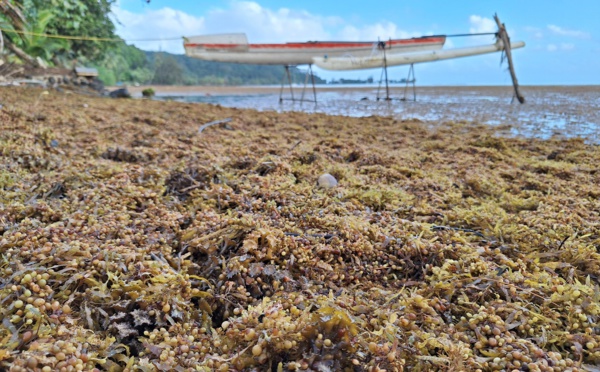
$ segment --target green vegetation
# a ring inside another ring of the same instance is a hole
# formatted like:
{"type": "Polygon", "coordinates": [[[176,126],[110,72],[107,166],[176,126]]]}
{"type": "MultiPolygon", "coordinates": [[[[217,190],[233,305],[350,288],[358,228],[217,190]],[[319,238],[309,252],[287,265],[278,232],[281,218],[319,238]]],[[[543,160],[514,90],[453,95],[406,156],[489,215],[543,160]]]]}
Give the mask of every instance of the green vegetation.
{"type": "Polygon", "coordinates": [[[371,84],[375,81],[374,80],[372,76],[365,80],[361,79],[347,79],[341,78],[337,80],[333,79],[330,82],[330,84],[371,84]]]}
{"type": "Polygon", "coordinates": [[[39,34],[43,34],[115,39],[114,26],[109,16],[111,6],[115,0],[84,1],[78,0],[7,0],[0,2],[0,27],[8,31],[4,31],[4,41],[7,48],[11,53],[7,58],[12,62],[20,62],[37,67],[44,64],[60,66],[76,60],[83,63],[100,60],[104,54],[115,47],[116,42],[48,38],[39,34]],[[43,62],[39,62],[36,58],[40,58],[43,62]]]}
{"type": "MultiPolygon", "coordinates": [[[[155,73],[151,83],[158,84],[210,85],[248,85],[277,84],[281,83],[284,71],[281,66],[254,65],[205,61],[188,57],[184,55],[177,55],[161,52],[146,52],[149,66],[155,73]]],[[[291,69],[293,83],[299,83],[304,82],[306,72],[295,67],[291,69]]],[[[324,80],[315,75],[315,82],[325,84],[324,80]]]]}
{"type": "Polygon", "coordinates": [[[134,46],[128,45],[122,42],[111,50],[107,51],[101,60],[91,64],[98,69],[100,79],[107,85],[114,85],[118,82],[139,83],[147,83],[152,81],[154,74],[154,70],[148,63],[145,53],[134,46]]]}
{"type": "Polygon", "coordinates": [[[24,52],[33,57],[39,57],[44,60],[51,60],[52,57],[66,51],[68,47],[66,40],[49,38],[36,35],[45,31],[46,27],[53,17],[51,10],[43,10],[29,17],[33,17],[31,22],[27,24],[23,29],[30,34],[23,34],[19,40],[18,45],[24,52]]]}
{"type": "MultiPolygon", "coordinates": [[[[181,55],[172,54],[164,52],[144,52],[134,46],[123,43],[108,53],[102,61],[92,64],[99,69],[100,79],[107,85],[114,85],[119,82],[130,84],[136,83],[143,84],[170,85],[254,85],[277,84],[281,83],[283,75],[283,70],[281,66],[271,66],[213,62],[200,60],[181,55]]],[[[304,82],[306,72],[297,68],[291,68],[293,83],[299,83],[304,82]]],[[[325,84],[324,80],[315,75],[315,82],[325,84]]]]}
{"type": "MultiPolygon", "coordinates": [[[[20,0],[26,10],[32,13],[46,11],[52,12],[53,16],[47,25],[45,32],[49,34],[112,39],[117,38],[114,25],[110,17],[111,7],[117,0],[96,0],[92,1],[78,0],[20,0]]],[[[83,58],[89,60],[101,60],[106,53],[112,51],[118,43],[113,42],[86,40],[69,40],[69,48],[66,56],[70,58],[83,58]]]]}
{"type": "Polygon", "coordinates": [[[155,94],[155,92],[153,88],[147,88],[143,90],[142,91],[142,96],[146,98],[150,98],[154,96],[155,94]]]}

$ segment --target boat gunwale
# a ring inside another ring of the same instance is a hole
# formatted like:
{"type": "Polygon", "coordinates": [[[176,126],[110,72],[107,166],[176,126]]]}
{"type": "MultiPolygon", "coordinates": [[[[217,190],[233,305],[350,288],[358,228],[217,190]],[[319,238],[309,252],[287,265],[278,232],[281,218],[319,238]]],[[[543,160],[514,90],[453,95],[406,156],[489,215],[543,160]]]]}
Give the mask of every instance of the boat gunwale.
{"type": "MultiPolygon", "coordinates": [[[[308,42],[270,43],[243,44],[221,43],[184,43],[185,48],[225,49],[233,49],[242,47],[250,49],[305,49],[315,48],[320,49],[328,48],[332,49],[355,48],[370,48],[379,42],[377,41],[354,42],[350,41],[310,41],[308,42]]],[[[390,46],[397,46],[421,44],[426,45],[444,44],[446,40],[446,36],[429,36],[424,37],[405,39],[391,39],[383,42],[390,46]]]]}

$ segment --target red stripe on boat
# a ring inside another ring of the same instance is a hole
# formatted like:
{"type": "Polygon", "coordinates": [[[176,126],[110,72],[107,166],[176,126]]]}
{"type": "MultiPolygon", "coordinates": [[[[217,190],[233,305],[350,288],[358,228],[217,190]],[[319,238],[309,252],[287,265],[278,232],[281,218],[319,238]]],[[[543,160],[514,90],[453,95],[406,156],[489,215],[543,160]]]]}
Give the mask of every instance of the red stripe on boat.
{"type": "MultiPolygon", "coordinates": [[[[210,44],[188,43],[184,44],[185,47],[203,47],[209,49],[227,49],[232,48],[247,47],[250,49],[300,49],[323,48],[343,49],[344,48],[361,48],[370,47],[378,42],[302,42],[304,43],[266,44],[210,44]]],[[[424,45],[442,43],[445,41],[445,37],[434,37],[430,38],[406,39],[384,41],[388,46],[401,45],[424,44],[424,45]]]]}

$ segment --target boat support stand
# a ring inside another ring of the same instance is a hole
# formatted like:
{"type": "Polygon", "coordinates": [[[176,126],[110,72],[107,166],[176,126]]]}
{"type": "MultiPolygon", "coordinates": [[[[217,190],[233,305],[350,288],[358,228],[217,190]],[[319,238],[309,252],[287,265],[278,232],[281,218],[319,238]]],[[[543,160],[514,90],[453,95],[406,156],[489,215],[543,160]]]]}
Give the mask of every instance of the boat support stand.
{"type": "Polygon", "coordinates": [[[312,102],[317,103],[316,89],[315,84],[314,74],[312,68],[312,64],[308,64],[308,69],[306,73],[301,95],[300,98],[295,98],[292,83],[292,79],[290,69],[290,67],[296,67],[289,65],[284,65],[285,73],[282,79],[279,101],[281,103],[285,100],[290,100],[294,102],[298,101],[303,102],[312,102]],[[309,78],[311,79],[311,82],[313,94],[313,99],[306,99],[305,96],[309,78]],[[286,83],[289,87],[290,94],[290,98],[284,98],[283,94],[286,83]]]}
{"type": "Polygon", "coordinates": [[[385,43],[383,42],[379,42],[378,44],[378,48],[383,51],[383,61],[384,63],[380,77],[379,84],[377,92],[377,96],[376,98],[378,102],[381,99],[383,99],[387,101],[391,101],[391,98],[389,92],[389,84],[387,68],[386,47],[385,43]],[[384,78],[385,84],[386,94],[385,98],[381,98],[380,97],[380,91],[383,78],[384,74],[385,76],[385,80],[384,78]]]}
{"type": "MultiPolygon", "coordinates": [[[[388,71],[386,52],[387,47],[385,42],[380,41],[377,45],[378,49],[383,52],[383,66],[379,82],[376,98],[378,102],[381,98],[386,101],[391,101],[389,86],[388,71]],[[385,97],[380,97],[380,93],[381,87],[383,81],[385,81],[385,87],[386,93],[385,97]]],[[[407,93],[409,84],[412,84],[413,101],[416,101],[416,92],[415,81],[414,64],[410,64],[408,75],[406,81],[406,85],[404,91],[404,97],[399,100],[403,101],[407,101],[407,93]]]]}
{"type": "Polygon", "coordinates": [[[416,102],[416,86],[415,84],[416,80],[414,70],[414,64],[411,64],[409,70],[408,75],[406,80],[406,84],[404,90],[404,97],[400,100],[405,101],[407,101],[407,93],[409,85],[410,84],[412,84],[412,89],[413,97],[412,101],[416,102]]]}
{"type": "MultiPolygon", "coordinates": [[[[377,98],[378,102],[381,99],[388,101],[392,100],[389,93],[389,84],[387,70],[387,65],[386,60],[384,54],[384,65],[380,78],[379,85],[377,93],[377,98]],[[386,97],[380,97],[380,93],[381,87],[383,81],[385,81],[386,93],[386,97]],[[385,74],[385,79],[382,78],[385,74]]],[[[406,84],[404,90],[404,94],[403,98],[400,98],[400,101],[406,101],[408,100],[407,96],[409,85],[412,85],[412,90],[413,96],[412,101],[416,101],[416,81],[414,69],[414,64],[410,64],[407,78],[405,80],[406,84]]]]}

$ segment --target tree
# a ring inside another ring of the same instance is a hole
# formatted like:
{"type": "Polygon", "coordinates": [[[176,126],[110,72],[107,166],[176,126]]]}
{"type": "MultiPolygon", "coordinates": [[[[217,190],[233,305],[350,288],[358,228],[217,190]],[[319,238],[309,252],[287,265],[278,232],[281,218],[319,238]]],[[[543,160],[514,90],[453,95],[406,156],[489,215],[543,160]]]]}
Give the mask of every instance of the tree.
{"type": "MultiPolygon", "coordinates": [[[[48,24],[46,32],[51,34],[71,36],[102,38],[112,39],[116,38],[114,25],[110,17],[111,7],[115,0],[20,0],[31,4],[32,11],[41,11],[49,9],[56,15],[48,24]]],[[[104,53],[114,48],[116,42],[84,40],[71,40],[69,48],[74,59],[82,57],[92,60],[100,59],[104,53]]]]}
{"type": "MultiPolygon", "coordinates": [[[[112,4],[117,0],[0,0],[0,22],[4,29],[20,31],[43,33],[76,37],[115,39],[115,28],[110,16],[112,4]]],[[[106,52],[114,48],[118,41],[62,39],[43,40],[43,37],[32,37],[33,35],[9,33],[7,46],[22,59],[27,61],[27,51],[19,49],[20,45],[33,43],[42,47],[55,57],[60,54],[69,59],[80,58],[91,61],[101,59],[106,52]],[[57,43],[56,40],[64,40],[57,43]],[[62,48],[65,44],[67,48],[62,48]]],[[[37,54],[42,54],[41,49],[37,47],[37,54]]],[[[47,54],[44,58],[49,59],[47,54]]]]}
{"type": "Polygon", "coordinates": [[[173,57],[163,54],[162,54],[157,57],[154,77],[152,81],[155,84],[181,84],[183,79],[183,72],[181,67],[173,57]]]}
{"type": "Polygon", "coordinates": [[[48,24],[54,16],[53,12],[49,10],[43,10],[37,13],[37,19],[32,20],[24,29],[25,33],[21,35],[19,46],[29,55],[33,57],[39,57],[46,61],[49,61],[56,55],[66,51],[69,46],[67,41],[62,39],[49,38],[45,36],[41,36],[46,32],[46,28],[48,24]]]}
{"type": "Polygon", "coordinates": [[[49,10],[43,10],[35,12],[28,11],[22,13],[19,7],[11,3],[5,2],[0,4],[0,27],[9,31],[5,31],[7,47],[16,55],[25,62],[37,67],[38,63],[35,57],[39,57],[44,60],[49,61],[58,53],[65,51],[68,47],[68,43],[66,40],[54,39],[42,36],[46,31],[47,26],[54,16],[53,12],[49,10]]]}

